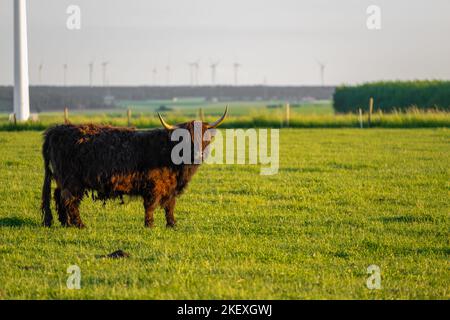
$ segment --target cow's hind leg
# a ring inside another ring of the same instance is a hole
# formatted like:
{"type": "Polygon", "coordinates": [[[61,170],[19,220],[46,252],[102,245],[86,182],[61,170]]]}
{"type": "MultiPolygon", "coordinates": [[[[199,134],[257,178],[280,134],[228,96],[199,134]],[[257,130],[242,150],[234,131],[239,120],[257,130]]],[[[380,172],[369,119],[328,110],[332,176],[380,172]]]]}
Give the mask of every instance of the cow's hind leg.
{"type": "Polygon", "coordinates": [[[81,219],[79,212],[79,206],[81,202],[83,193],[82,192],[74,194],[69,191],[68,189],[64,189],[61,193],[62,198],[64,206],[68,216],[69,225],[75,226],[79,228],[84,228],[85,226],[81,219]]]}
{"type": "Polygon", "coordinates": [[[144,201],[145,217],[144,221],[145,227],[149,227],[150,228],[154,226],[154,211],[157,205],[157,201],[152,197],[148,196],[149,197],[144,197],[144,201]]]}
{"type": "Polygon", "coordinates": [[[54,197],[56,209],[58,214],[58,218],[62,226],[69,226],[69,219],[67,211],[62,198],[61,195],[61,190],[60,188],[56,188],[54,192],[54,197]]]}
{"type": "Polygon", "coordinates": [[[174,196],[173,198],[169,199],[164,205],[165,214],[166,220],[166,226],[169,227],[174,227],[176,223],[176,221],[174,215],[174,210],[176,202],[176,200],[174,196]]]}

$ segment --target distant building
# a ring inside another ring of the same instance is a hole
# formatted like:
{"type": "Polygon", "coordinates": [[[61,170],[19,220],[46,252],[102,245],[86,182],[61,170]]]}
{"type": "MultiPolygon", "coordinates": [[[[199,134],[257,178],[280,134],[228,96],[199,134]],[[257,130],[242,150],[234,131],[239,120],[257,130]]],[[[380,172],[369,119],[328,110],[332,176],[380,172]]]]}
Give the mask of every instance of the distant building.
{"type": "Polygon", "coordinates": [[[114,106],[115,102],[115,100],[114,96],[110,95],[106,95],[108,96],[104,96],[103,101],[106,107],[107,106],[114,106]]]}

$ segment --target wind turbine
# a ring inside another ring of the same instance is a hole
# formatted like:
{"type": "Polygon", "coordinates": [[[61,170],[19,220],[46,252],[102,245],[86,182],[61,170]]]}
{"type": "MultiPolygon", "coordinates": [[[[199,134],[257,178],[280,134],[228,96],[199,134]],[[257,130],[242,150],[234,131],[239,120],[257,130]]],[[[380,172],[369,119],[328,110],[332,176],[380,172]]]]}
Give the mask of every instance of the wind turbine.
{"type": "Polygon", "coordinates": [[[38,80],[40,85],[42,85],[42,77],[43,63],[41,62],[38,67],[38,80]]]}
{"type": "Polygon", "coordinates": [[[93,85],[93,76],[94,66],[94,62],[92,61],[88,64],[89,70],[89,86],[92,87],[93,85]]]}
{"type": "Polygon", "coordinates": [[[211,62],[210,66],[211,70],[211,83],[213,87],[216,83],[216,70],[219,63],[219,61],[215,62],[211,62]]]}
{"type": "Polygon", "coordinates": [[[238,70],[241,66],[242,65],[237,62],[236,61],[233,65],[234,71],[234,83],[236,87],[238,84],[238,70]]]}
{"type": "Polygon", "coordinates": [[[194,62],[193,65],[195,79],[195,83],[198,87],[199,83],[199,64],[200,60],[198,60],[194,62]]]}
{"type": "Polygon", "coordinates": [[[190,86],[193,86],[194,82],[194,66],[195,62],[188,62],[187,65],[189,66],[190,82],[190,86]]]}
{"type": "Polygon", "coordinates": [[[105,61],[101,63],[102,67],[102,78],[103,86],[106,86],[107,84],[107,66],[109,65],[109,61],[105,61]]]}
{"type": "Polygon", "coordinates": [[[318,66],[319,64],[320,72],[321,86],[324,86],[324,76],[326,64],[322,62],[317,60],[318,66]]]}
{"type": "Polygon", "coordinates": [[[155,66],[152,70],[153,80],[153,84],[155,87],[157,83],[156,79],[157,81],[157,69],[155,66]]]}
{"type": "Polygon", "coordinates": [[[66,63],[64,64],[63,65],[63,85],[66,86],[67,84],[67,80],[68,64],[66,63]]]}
{"type": "Polygon", "coordinates": [[[165,68],[166,72],[166,83],[168,87],[170,84],[170,76],[171,68],[169,64],[168,65],[167,64],[165,68]]]}
{"type": "Polygon", "coordinates": [[[28,62],[27,30],[26,0],[14,0],[14,78],[14,113],[17,121],[24,121],[28,120],[30,114],[29,99],[29,85],[28,62]]]}

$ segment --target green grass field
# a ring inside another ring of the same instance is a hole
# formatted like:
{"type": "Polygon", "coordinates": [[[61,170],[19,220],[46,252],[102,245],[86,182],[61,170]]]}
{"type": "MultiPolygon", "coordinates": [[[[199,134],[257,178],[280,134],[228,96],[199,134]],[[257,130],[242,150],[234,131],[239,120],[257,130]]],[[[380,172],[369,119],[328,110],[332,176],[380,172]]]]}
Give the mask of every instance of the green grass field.
{"type": "MultiPolygon", "coordinates": [[[[177,101],[158,100],[150,101],[120,101],[116,109],[102,110],[69,110],[69,121],[74,124],[86,122],[119,126],[128,126],[127,109],[131,110],[130,125],[139,128],[161,127],[157,115],[157,109],[162,105],[171,108],[171,111],[163,112],[165,119],[171,123],[180,123],[194,119],[199,119],[199,108],[203,110],[206,121],[213,121],[223,114],[225,106],[229,104],[229,114],[222,128],[279,128],[286,127],[286,110],[282,101],[268,101],[244,102],[240,101],[222,102],[209,102],[202,99],[181,99],[177,101]],[[276,108],[267,108],[274,105],[282,107],[276,108]]],[[[294,128],[360,128],[359,115],[355,113],[335,114],[331,101],[317,101],[293,105],[290,109],[290,116],[289,127],[294,128]]],[[[442,110],[431,109],[427,110],[422,110],[412,107],[406,111],[384,114],[375,109],[370,126],[384,128],[450,128],[450,113],[442,110]]],[[[26,122],[15,125],[9,121],[7,113],[0,113],[0,131],[26,131],[30,130],[41,131],[50,126],[64,121],[63,107],[59,112],[44,112],[39,114],[39,120],[26,122]]],[[[363,126],[368,128],[368,115],[365,109],[363,117],[363,126]]]]}
{"type": "Polygon", "coordinates": [[[150,231],[143,226],[143,207],[140,201],[126,199],[125,206],[115,202],[101,203],[86,199],[81,206],[81,215],[88,228],[83,230],[63,228],[57,225],[49,229],[40,226],[40,196],[43,173],[41,154],[41,134],[37,132],[0,132],[0,299],[23,298],[44,299],[48,298],[193,299],[336,299],[340,298],[381,299],[450,299],[449,242],[450,132],[446,129],[370,129],[283,129],[280,133],[280,172],[272,176],[259,176],[260,166],[240,165],[203,165],[186,192],[179,200],[175,213],[179,224],[175,231],[166,229],[162,211],[156,212],[156,227],[150,231]],[[366,268],[373,263],[381,268],[381,290],[369,290],[366,286],[366,268]],[[81,290],[66,289],[67,268],[74,263],[81,268],[81,290]],[[119,248],[131,254],[130,258],[118,259],[98,258],[119,248]]]}

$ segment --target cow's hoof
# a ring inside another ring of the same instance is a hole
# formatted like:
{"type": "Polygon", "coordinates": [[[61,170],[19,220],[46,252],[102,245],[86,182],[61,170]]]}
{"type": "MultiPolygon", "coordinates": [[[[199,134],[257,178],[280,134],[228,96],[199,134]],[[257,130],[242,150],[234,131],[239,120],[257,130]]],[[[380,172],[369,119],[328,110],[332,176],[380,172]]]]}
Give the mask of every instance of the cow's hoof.
{"type": "Polygon", "coordinates": [[[154,228],[154,223],[152,223],[146,222],[144,226],[147,228],[154,228]]]}
{"type": "Polygon", "coordinates": [[[167,223],[166,226],[166,228],[174,229],[176,227],[176,223],[167,223]]]}
{"type": "Polygon", "coordinates": [[[86,227],[84,223],[82,222],[79,222],[71,224],[67,225],[70,227],[75,227],[79,229],[84,229],[86,227]]]}
{"type": "Polygon", "coordinates": [[[52,223],[52,221],[44,221],[43,224],[44,227],[51,227],[52,223]]]}

